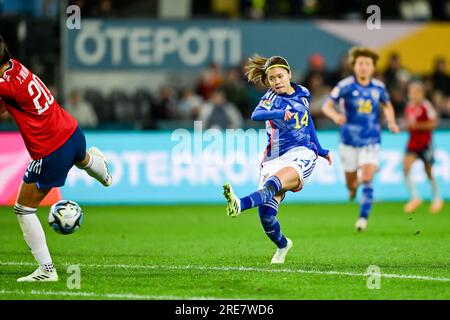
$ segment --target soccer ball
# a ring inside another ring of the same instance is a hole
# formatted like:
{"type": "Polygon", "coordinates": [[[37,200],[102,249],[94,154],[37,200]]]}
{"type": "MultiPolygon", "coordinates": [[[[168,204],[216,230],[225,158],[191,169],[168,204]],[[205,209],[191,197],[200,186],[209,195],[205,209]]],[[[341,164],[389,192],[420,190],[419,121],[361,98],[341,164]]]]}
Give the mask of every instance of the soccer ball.
{"type": "Polygon", "coordinates": [[[81,207],[77,203],[73,201],[67,200],[60,200],[51,206],[49,213],[48,220],[50,226],[57,232],[65,235],[73,233],[78,230],[82,222],[83,214],[81,207]]]}

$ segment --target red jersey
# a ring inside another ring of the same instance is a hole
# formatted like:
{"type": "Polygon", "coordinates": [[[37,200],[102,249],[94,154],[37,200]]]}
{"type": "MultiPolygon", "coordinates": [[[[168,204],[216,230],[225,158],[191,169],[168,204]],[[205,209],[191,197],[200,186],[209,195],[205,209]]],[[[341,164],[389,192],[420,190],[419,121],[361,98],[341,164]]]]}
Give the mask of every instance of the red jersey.
{"type": "MultiPolygon", "coordinates": [[[[405,107],[405,117],[408,122],[424,122],[435,119],[437,118],[437,114],[432,105],[428,100],[424,100],[420,105],[416,106],[409,104],[405,107]]],[[[432,130],[409,130],[410,136],[408,144],[407,149],[413,151],[421,151],[427,148],[431,142],[432,138],[432,130]]]]}
{"type": "Polygon", "coordinates": [[[11,58],[10,66],[0,78],[0,99],[8,112],[11,114],[18,126],[25,143],[25,145],[32,159],[40,159],[50,154],[64,144],[70,137],[78,126],[77,121],[57,103],[51,93],[40,79],[19,62],[11,58]]]}

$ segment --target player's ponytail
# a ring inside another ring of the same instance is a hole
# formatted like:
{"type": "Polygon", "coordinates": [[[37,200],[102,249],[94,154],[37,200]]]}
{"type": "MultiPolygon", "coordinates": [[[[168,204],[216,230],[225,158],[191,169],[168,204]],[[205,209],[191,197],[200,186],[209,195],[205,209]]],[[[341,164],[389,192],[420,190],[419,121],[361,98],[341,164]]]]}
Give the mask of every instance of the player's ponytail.
{"type": "Polygon", "coordinates": [[[257,83],[258,82],[262,82],[265,86],[269,87],[269,83],[268,83],[266,75],[269,70],[273,67],[282,67],[286,69],[290,73],[290,67],[286,59],[280,56],[274,56],[267,58],[261,56],[256,53],[254,56],[248,59],[248,62],[245,67],[246,73],[245,73],[249,82],[257,83]]]}
{"type": "Polygon", "coordinates": [[[11,58],[5,42],[2,36],[0,34],[0,66],[1,66],[9,61],[10,59],[11,58]]]}
{"type": "Polygon", "coordinates": [[[256,83],[260,81],[264,83],[263,80],[265,72],[264,67],[268,59],[257,54],[254,55],[254,56],[248,59],[248,62],[245,67],[246,73],[245,73],[249,82],[251,82],[256,83]]]}

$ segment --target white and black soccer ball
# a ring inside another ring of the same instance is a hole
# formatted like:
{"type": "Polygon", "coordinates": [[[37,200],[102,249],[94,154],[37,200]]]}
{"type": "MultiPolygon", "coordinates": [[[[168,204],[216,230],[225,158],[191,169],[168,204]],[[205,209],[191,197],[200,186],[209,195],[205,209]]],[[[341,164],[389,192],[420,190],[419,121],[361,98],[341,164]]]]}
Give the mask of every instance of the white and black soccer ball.
{"type": "Polygon", "coordinates": [[[73,233],[78,230],[82,222],[83,214],[81,207],[77,203],[73,201],[67,200],[60,200],[51,206],[49,213],[48,220],[50,226],[57,232],[65,235],[73,233]]]}

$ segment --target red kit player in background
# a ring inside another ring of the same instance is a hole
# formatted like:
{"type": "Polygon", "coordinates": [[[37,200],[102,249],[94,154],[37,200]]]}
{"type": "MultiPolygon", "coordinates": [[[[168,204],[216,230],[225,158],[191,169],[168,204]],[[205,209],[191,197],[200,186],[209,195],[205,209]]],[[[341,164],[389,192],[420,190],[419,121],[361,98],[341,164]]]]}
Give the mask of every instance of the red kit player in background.
{"type": "Polygon", "coordinates": [[[432,202],[430,208],[430,213],[437,213],[443,208],[443,201],[440,195],[437,182],[432,173],[432,168],[434,160],[432,141],[432,130],[434,130],[437,124],[437,114],[430,102],[425,97],[425,89],[423,85],[420,81],[412,81],[408,87],[408,96],[409,100],[405,110],[405,118],[407,127],[410,135],[404,160],[404,172],[411,199],[404,207],[404,212],[411,213],[423,202],[417,190],[410,172],[412,166],[416,159],[420,159],[423,161],[426,174],[431,184],[432,192],[432,202]]]}
{"type": "Polygon", "coordinates": [[[64,185],[69,170],[75,165],[106,186],[111,185],[112,179],[108,171],[108,167],[105,157],[99,149],[92,147],[86,153],[86,142],[85,137],[74,118],[59,105],[42,81],[19,62],[11,58],[4,39],[0,36],[0,114],[6,111],[13,117],[19,129],[28,151],[32,159],[23,177],[14,208],[18,220],[25,240],[39,266],[31,275],[17,279],[21,282],[44,281],[58,281],[58,276],[47,246],[44,231],[36,215],[37,207],[53,187],[58,187],[64,185]]]}

